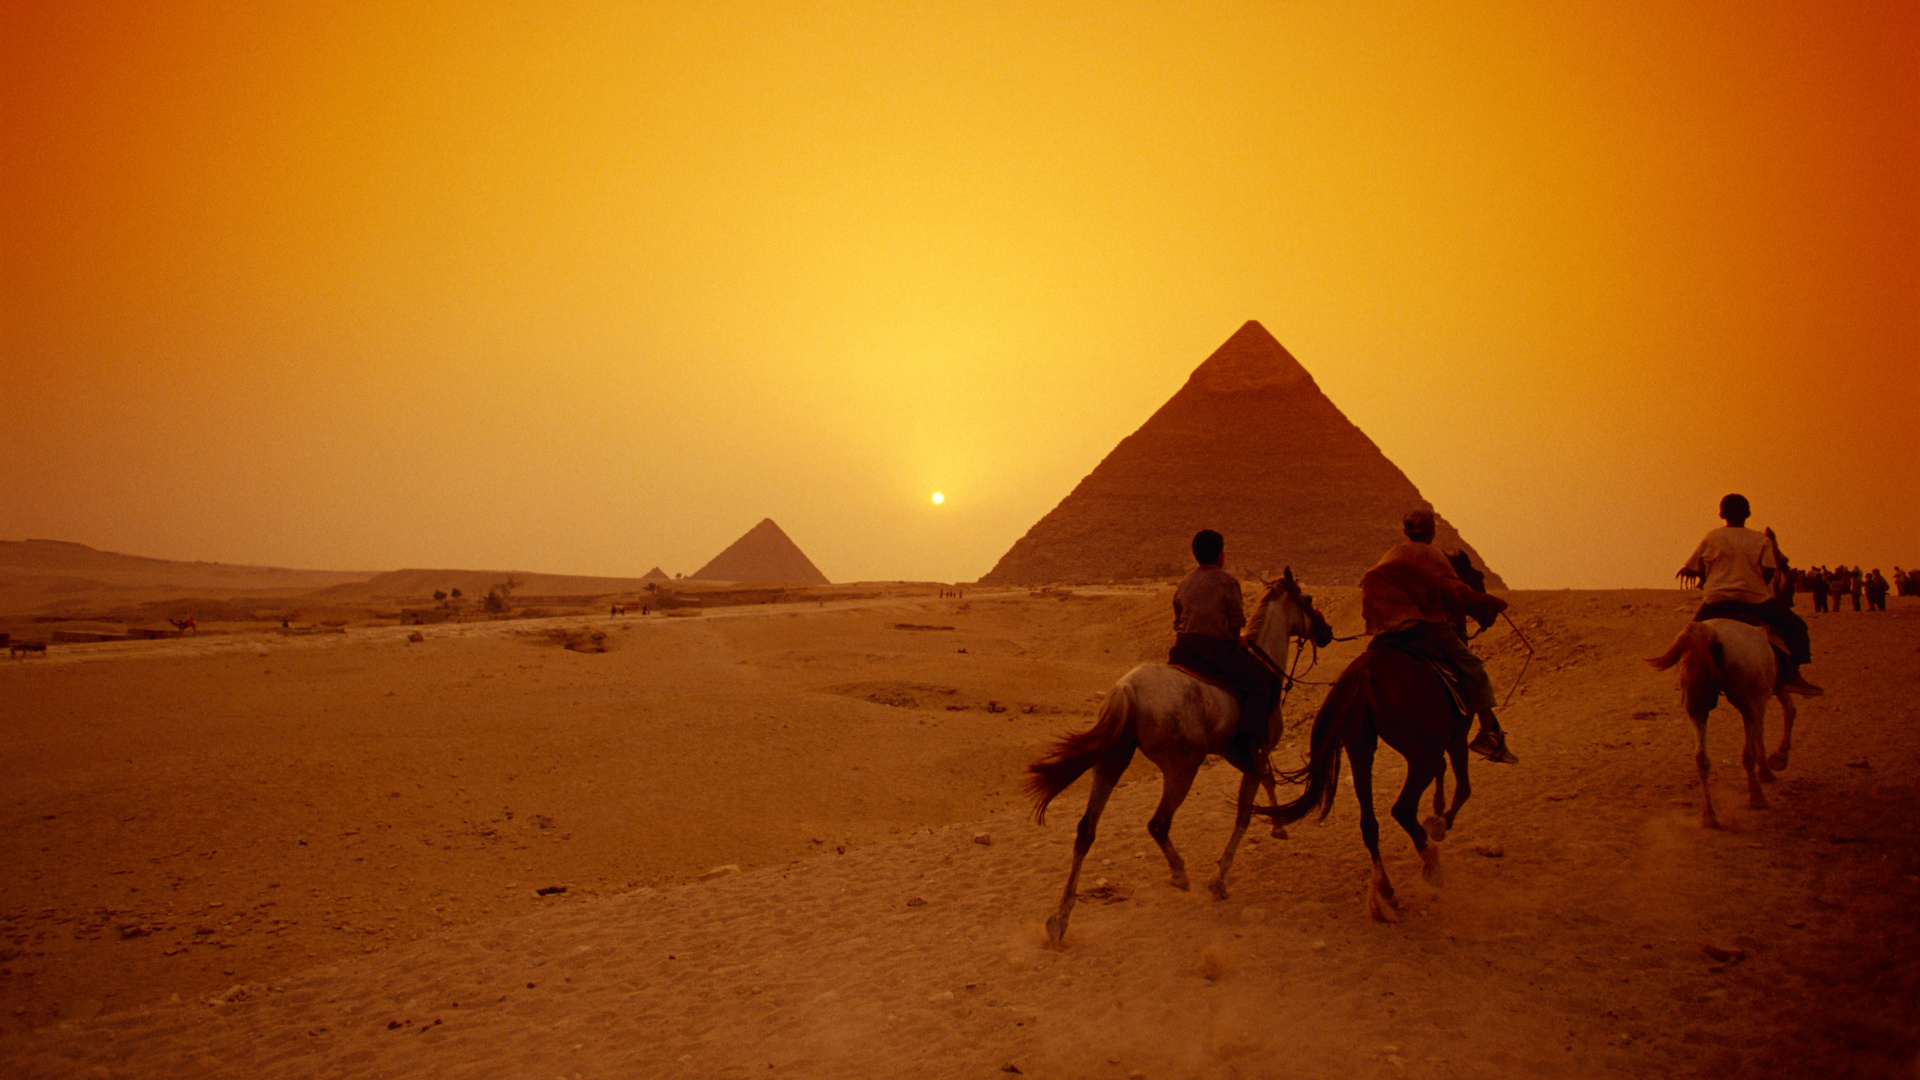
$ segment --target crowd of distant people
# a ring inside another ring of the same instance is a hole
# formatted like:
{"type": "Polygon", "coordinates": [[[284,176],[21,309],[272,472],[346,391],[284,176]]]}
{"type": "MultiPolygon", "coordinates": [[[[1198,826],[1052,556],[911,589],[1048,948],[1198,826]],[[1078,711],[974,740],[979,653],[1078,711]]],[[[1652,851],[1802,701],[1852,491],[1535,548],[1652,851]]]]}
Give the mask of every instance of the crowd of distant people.
{"type": "Polygon", "coordinates": [[[1843,603],[1850,599],[1854,611],[1870,610],[1885,611],[1889,592],[1902,596],[1920,596],[1920,571],[1907,571],[1895,566],[1891,583],[1878,567],[1864,574],[1859,566],[1816,567],[1795,571],[1794,591],[1812,595],[1815,612],[1841,611],[1843,603]]]}

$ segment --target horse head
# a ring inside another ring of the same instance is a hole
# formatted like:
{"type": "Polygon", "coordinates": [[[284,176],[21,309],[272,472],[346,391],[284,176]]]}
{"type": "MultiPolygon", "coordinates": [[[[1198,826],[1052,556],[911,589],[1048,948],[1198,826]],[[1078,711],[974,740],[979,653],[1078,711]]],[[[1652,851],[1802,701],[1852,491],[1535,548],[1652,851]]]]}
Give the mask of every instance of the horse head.
{"type": "Polygon", "coordinates": [[[1317,647],[1324,647],[1332,641],[1333,633],[1323,614],[1315,607],[1311,596],[1304,594],[1292,575],[1290,566],[1284,569],[1282,577],[1268,583],[1249,626],[1249,637],[1257,643],[1266,630],[1266,614],[1276,597],[1281,599],[1286,615],[1285,633],[1288,637],[1310,641],[1317,647]]]}
{"type": "Polygon", "coordinates": [[[1473,566],[1470,557],[1463,551],[1448,552],[1446,557],[1460,579],[1477,592],[1485,592],[1485,574],[1473,566]]]}

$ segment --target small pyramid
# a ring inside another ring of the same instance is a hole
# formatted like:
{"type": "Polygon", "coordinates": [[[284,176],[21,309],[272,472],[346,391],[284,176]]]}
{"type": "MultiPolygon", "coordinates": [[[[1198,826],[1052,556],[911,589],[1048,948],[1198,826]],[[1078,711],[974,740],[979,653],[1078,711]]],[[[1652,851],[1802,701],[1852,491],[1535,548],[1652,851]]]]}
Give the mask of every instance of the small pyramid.
{"type": "Polygon", "coordinates": [[[659,567],[655,566],[639,579],[645,581],[661,581],[670,580],[669,576],[659,567]]]}
{"type": "Polygon", "coordinates": [[[831,583],[782,530],[769,518],[762,521],[690,577],[694,579],[739,582],[790,582],[825,585],[831,583]]]}
{"type": "MultiPolygon", "coordinates": [[[[1018,540],[981,581],[988,584],[1036,584],[1176,576],[1192,568],[1191,536],[1204,527],[1224,533],[1228,569],[1276,574],[1289,565],[1303,582],[1353,584],[1392,545],[1402,540],[1401,519],[1412,508],[1433,509],[1406,476],[1324,395],[1305,368],[1256,321],[1248,321],[1193,372],[1185,386],[1107,456],[1067,497],[1018,540]]],[[[1485,565],[1446,520],[1439,519],[1435,543],[1444,550],[1466,550],[1478,568],[1485,565]]],[[[1505,588],[1498,576],[1488,571],[1488,587],[1505,588]]]]}

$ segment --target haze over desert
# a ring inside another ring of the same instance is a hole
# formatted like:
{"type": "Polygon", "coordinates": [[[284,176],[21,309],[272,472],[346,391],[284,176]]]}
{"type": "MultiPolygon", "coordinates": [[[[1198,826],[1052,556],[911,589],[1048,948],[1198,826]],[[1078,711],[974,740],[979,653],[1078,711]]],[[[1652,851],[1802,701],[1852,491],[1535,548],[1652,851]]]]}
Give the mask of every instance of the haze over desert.
{"type": "Polygon", "coordinates": [[[0,1078],[848,1077],[1273,1080],[1624,1077],[1920,1079],[1920,439],[1920,8],[1912,3],[1342,5],[586,3],[94,5],[15,0],[0,18],[0,1078]]]}

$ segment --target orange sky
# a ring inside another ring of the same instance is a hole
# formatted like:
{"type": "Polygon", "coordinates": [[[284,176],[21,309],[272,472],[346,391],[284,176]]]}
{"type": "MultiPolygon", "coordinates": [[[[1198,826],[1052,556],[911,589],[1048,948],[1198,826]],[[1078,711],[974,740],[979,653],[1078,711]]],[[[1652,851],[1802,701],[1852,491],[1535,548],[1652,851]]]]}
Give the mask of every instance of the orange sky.
{"type": "Polygon", "coordinates": [[[1741,489],[1798,561],[1920,564],[1920,8],[1869,4],[1277,5],[604,4],[167,4],[145,12],[15,0],[0,23],[0,538],[49,537],[165,557],[332,568],[461,566],[589,573],[690,572],[764,516],[773,516],[831,578],[976,578],[1247,318],[1259,318],[1515,587],[1663,585],[1713,519],[1718,495],[1741,489]]]}

